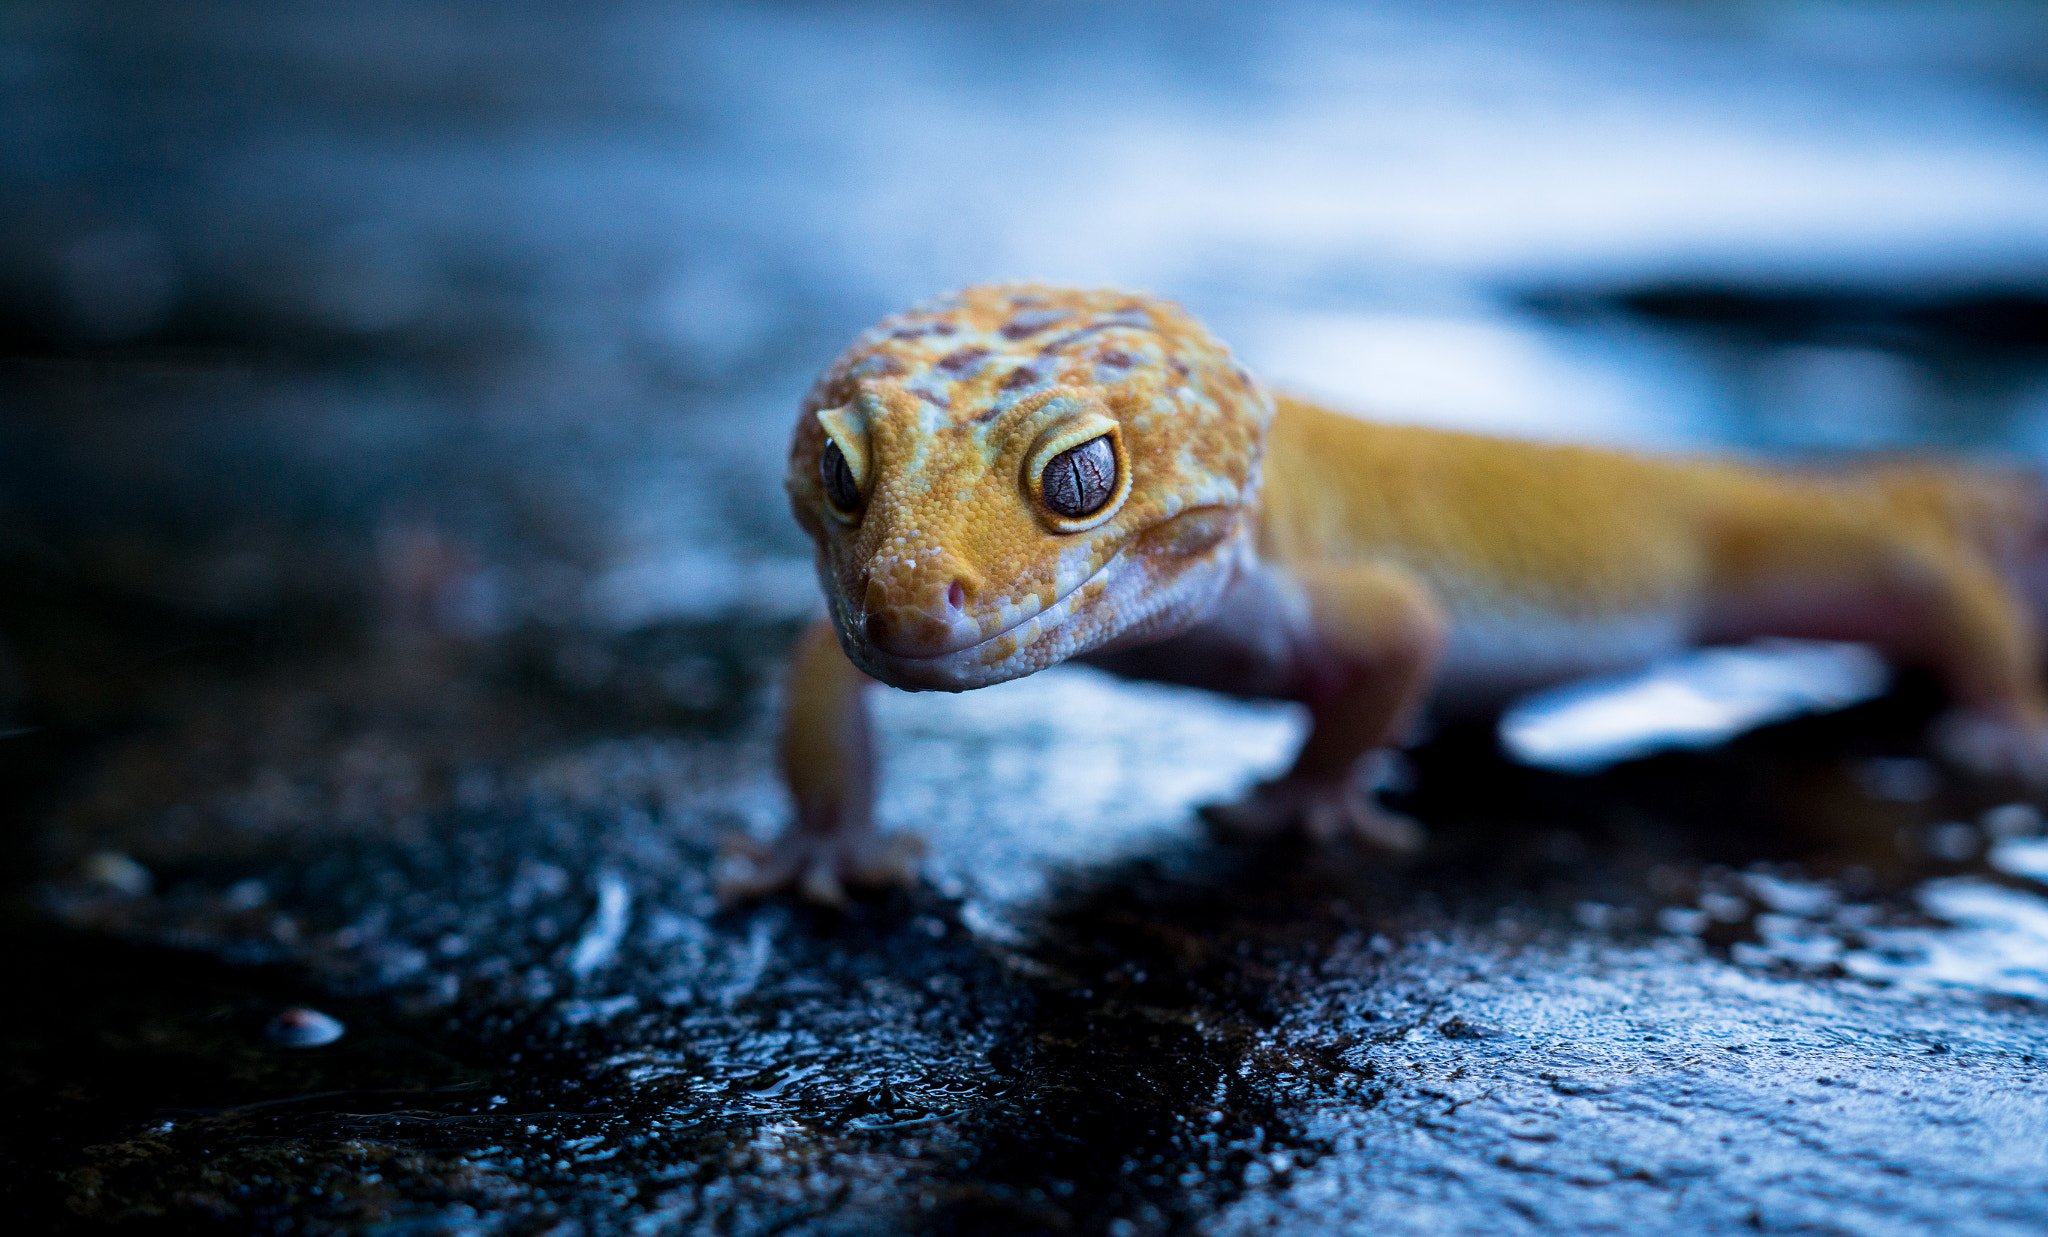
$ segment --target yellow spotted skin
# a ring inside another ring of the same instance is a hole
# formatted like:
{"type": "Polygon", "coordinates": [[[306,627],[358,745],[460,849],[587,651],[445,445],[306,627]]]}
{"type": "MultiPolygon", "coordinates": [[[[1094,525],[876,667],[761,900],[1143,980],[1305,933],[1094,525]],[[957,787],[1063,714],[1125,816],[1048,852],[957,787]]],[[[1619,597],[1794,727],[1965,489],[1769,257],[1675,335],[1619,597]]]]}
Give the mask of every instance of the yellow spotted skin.
{"type": "Polygon", "coordinates": [[[1711,466],[1648,465],[1611,452],[1533,444],[1410,427],[1368,424],[1289,399],[1271,437],[1268,461],[1274,480],[1266,495],[1258,545],[1262,555],[1281,563],[1358,558],[1389,558],[1422,572],[1447,592],[1515,596],[1561,612],[1586,614],[1661,606],[1696,587],[1702,567],[1699,546],[1673,534],[1711,490],[1751,484],[1740,472],[1711,466]]]}
{"type": "Polygon", "coordinates": [[[2042,700],[2037,605],[2048,593],[2048,507],[2034,481],[1919,463],[1832,474],[1794,472],[1374,424],[1286,398],[1275,400],[1197,323],[1171,302],[1122,292],[992,284],[936,299],[885,319],[856,340],[817,381],[801,407],[791,444],[787,487],[795,517],[813,539],[830,622],[809,637],[792,683],[784,769],[803,807],[800,824],[734,888],[749,894],[791,884],[824,901],[902,866],[875,861],[887,845],[872,833],[863,684],[964,691],[1081,658],[1123,673],[1304,702],[1314,724],[1294,768],[1241,803],[1209,813],[1219,828],[1256,834],[1294,828],[1401,852],[1419,843],[1417,828],[1377,807],[1358,785],[1361,761],[1400,739],[1422,706],[1500,697],[1538,683],[1632,665],[1688,645],[1774,634],[1860,639],[1942,676],[1959,706],[1941,736],[1949,752],[1978,767],[2048,783],[2048,707],[2042,700]],[[1041,482],[1052,460],[1103,437],[1113,446],[1117,476],[1084,513],[1056,511],[1041,482]]]}
{"type": "Polygon", "coordinates": [[[1268,562],[1300,566],[1337,561],[1395,563],[1424,580],[1451,616],[1451,674],[1462,657],[1506,690],[1556,678],[1545,662],[1616,668],[1642,660],[1625,647],[1610,656],[1591,643],[1645,641],[1644,656],[1699,642],[1767,634],[1868,639],[1944,673],[1959,701],[2033,718],[2041,717],[2036,620],[2018,586],[2039,557],[2043,502],[2035,480],[1917,463],[1842,473],[1796,473],[1707,460],[1651,459],[1619,452],[1370,423],[1283,398],[1269,438],[1259,552],[1268,562]],[[1514,651],[1538,663],[1526,682],[1458,641],[1492,621],[1544,628],[1572,649],[1540,650],[1525,639],[1514,651]]]}

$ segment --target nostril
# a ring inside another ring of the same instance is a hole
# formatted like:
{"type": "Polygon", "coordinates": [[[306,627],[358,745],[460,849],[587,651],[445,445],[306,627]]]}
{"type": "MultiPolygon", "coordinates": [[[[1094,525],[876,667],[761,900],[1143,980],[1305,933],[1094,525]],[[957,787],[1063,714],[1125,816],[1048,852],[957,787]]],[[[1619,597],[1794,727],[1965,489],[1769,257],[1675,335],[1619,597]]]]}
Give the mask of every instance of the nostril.
{"type": "Polygon", "coordinates": [[[955,611],[961,610],[964,606],[965,598],[965,589],[958,579],[951,582],[947,595],[948,604],[955,611]]]}

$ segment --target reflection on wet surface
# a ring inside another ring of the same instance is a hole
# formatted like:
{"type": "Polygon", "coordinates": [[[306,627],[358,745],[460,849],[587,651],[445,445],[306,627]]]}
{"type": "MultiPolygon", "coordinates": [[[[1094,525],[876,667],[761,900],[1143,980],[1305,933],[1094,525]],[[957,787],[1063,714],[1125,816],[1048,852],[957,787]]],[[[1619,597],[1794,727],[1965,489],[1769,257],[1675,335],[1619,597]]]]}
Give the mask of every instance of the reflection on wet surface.
{"type": "Polygon", "coordinates": [[[2037,1123],[2041,933],[2040,816],[2000,787],[1949,776],[1916,746],[1933,700],[1915,693],[1582,777],[1507,763],[1484,728],[1448,732],[1418,753],[1407,806],[1434,829],[1433,853],[1403,872],[1337,854],[1222,850],[1198,835],[1189,808],[1271,768],[1297,731],[1293,715],[1070,672],[968,697],[889,699],[888,822],[931,837],[931,887],[836,916],[780,905],[720,912],[708,887],[720,835],[779,819],[766,733],[785,625],[746,628],[721,646],[709,630],[552,637],[592,643],[613,668],[604,687],[515,642],[383,635],[355,654],[288,655],[251,669],[168,662],[155,685],[154,722],[85,749],[48,816],[42,907],[82,936],[43,932],[16,955],[20,989],[51,994],[23,1034],[20,1096],[68,1136],[11,1153],[64,1183],[41,1201],[96,1220],[157,1213],[263,1226],[290,1212],[329,1226],[473,1212],[519,1232],[561,1222],[767,1231],[795,1224],[1036,1232],[1050,1225],[1318,1229],[1334,1215],[1420,1233],[1461,1215],[1620,1219],[1655,1197],[1677,1232],[1763,1214],[1934,1223],[1959,1195],[2024,1228],[2039,1219],[2009,1184],[2044,1167],[1997,1131],[2037,1123]],[[636,712],[611,694],[687,651],[733,699],[726,713],[636,712]],[[282,1043],[269,1027],[295,1007],[338,1021],[346,1033],[326,1046],[282,1043]]]}
{"type": "Polygon", "coordinates": [[[1769,640],[1740,648],[1714,648],[1664,660],[1637,674],[1570,685],[1532,694],[1511,705],[1498,722],[1505,749],[1520,760],[1566,771],[1589,771],[1668,748],[1713,746],[1759,725],[1809,712],[1837,709],[1878,697],[1890,678],[1881,658],[1864,645],[1769,640]]]}
{"type": "Polygon", "coordinates": [[[1303,725],[1296,712],[1063,670],[963,697],[886,696],[883,823],[930,839],[926,884],[834,915],[783,903],[721,909],[710,880],[726,838],[777,830],[787,809],[769,761],[783,654],[817,603],[779,488],[787,416],[813,368],[874,314],[945,284],[1021,272],[1178,292],[1265,374],[1398,416],[1652,447],[1809,453],[1922,443],[2036,458],[2042,449],[2040,49],[2048,27],[2020,10],[1903,5],[1863,19],[1828,6],[1208,10],[1200,21],[1132,6],[1042,26],[908,10],[741,10],[625,4],[594,10],[371,6],[342,28],[308,8],[199,5],[176,27],[90,9],[23,8],[0,80],[35,106],[0,109],[15,215],[0,232],[0,787],[15,894],[7,941],[5,1200],[46,1227],[134,1224],[322,1233],[1657,1231],[2040,1232],[2048,1167],[2048,848],[2037,802],[1934,761],[1921,736],[1940,701],[1843,647],[1719,653],[1435,734],[1386,792],[1430,828],[1429,850],[1403,869],[1344,852],[1219,846],[1193,814],[1283,764],[1303,725]]]}

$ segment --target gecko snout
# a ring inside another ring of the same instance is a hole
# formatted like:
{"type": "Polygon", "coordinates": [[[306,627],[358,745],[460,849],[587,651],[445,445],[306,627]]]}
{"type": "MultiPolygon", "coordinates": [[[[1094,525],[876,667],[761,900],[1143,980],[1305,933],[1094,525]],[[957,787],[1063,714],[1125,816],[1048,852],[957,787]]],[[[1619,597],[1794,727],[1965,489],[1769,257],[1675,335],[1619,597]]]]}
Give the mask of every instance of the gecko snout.
{"type": "Polygon", "coordinates": [[[961,576],[937,572],[929,583],[917,582],[906,588],[899,582],[886,583],[880,578],[871,578],[866,593],[864,632],[870,646],[896,657],[925,658],[941,656],[978,643],[982,638],[981,625],[965,611],[974,591],[972,583],[961,576]]]}

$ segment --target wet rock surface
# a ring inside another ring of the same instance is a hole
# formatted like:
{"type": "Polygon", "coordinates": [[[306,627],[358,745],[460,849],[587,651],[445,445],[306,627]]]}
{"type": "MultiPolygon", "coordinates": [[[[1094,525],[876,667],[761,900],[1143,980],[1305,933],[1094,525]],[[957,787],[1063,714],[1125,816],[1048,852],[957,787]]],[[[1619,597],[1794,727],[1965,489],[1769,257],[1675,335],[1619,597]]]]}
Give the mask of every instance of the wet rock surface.
{"type": "Polygon", "coordinates": [[[422,522],[403,535],[353,525],[345,510],[294,529],[244,504],[242,527],[339,565],[252,608],[163,589],[219,571],[223,550],[147,523],[124,526],[141,548],[109,553],[106,525],[49,515],[18,557],[4,626],[23,687],[5,759],[27,885],[9,930],[9,1092],[8,1201],[46,1226],[224,1226],[245,1231],[779,1232],[1770,1230],[2035,1232],[2048,1222],[2048,1099],[2040,817],[2006,787],[1948,775],[1916,737],[1938,703],[1915,682],[1873,704],[1581,778],[1511,764],[1486,729],[1451,729],[1420,750],[1399,802],[1433,829],[1429,854],[1398,871],[1349,852],[1227,849],[1204,838],[1191,810],[1282,762],[1300,726],[1294,714],[1068,670],[962,697],[884,696],[885,823],[929,836],[928,883],[837,915],[783,902],[722,909],[711,890],[725,837],[776,829],[785,810],[768,761],[782,655],[800,620],[744,614],[615,629],[532,620],[481,632],[445,604],[486,552],[422,522]]]}
{"type": "Polygon", "coordinates": [[[1342,851],[1218,845],[1194,814],[1283,765],[1303,725],[1297,713],[1064,669],[962,697],[881,696],[882,823],[929,839],[924,883],[836,914],[785,902],[721,908],[712,883],[730,836],[769,837],[787,816],[770,760],[784,653],[818,602],[779,488],[788,415],[816,368],[873,316],[948,284],[1025,273],[1183,295],[1265,375],[1358,404],[1497,429],[1721,450],[1927,446],[2038,455],[2048,368],[2039,345],[2040,18],[2013,8],[1893,5],[1875,28],[1813,8],[1576,6],[1443,8],[1077,6],[1048,24],[893,7],[533,6],[204,4],[175,9],[21,5],[3,23],[0,219],[0,797],[6,858],[0,1207],[42,1230],[436,1234],[1760,1232],[2048,1231],[2048,837],[2020,788],[1951,774],[1920,738],[1940,702],[1910,678],[1876,701],[1580,776],[1513,763],[1486,726],[1437,733],[1387,792],[1432,838],[1405,868],[1342,851]]]}

